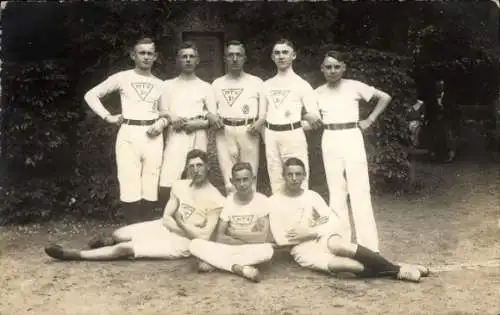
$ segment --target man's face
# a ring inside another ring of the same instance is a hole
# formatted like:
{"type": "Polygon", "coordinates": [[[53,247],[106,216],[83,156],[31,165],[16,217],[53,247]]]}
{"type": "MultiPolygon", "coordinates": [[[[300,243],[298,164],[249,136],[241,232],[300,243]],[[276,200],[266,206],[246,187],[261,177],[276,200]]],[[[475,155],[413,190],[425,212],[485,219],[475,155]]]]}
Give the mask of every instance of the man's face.
{"type": "Polygon", "coordinates": [[[191,159],[188,161],[186,166],[187,170],[187,177],[192,179],[192,183],[196,185],[199,185],[203,183],[207,180],[208,176],[208,166],[201,158],[198,157],[191,159]]]}
{"type": "Polygon", "coordinates": [[[252,191],[253,187],[253,185],[252,187],[254,177],[251,171],[247,169],[243,169],[234,173],[232,179],[231,177],[231,182],[235,188],[237,192],[237,193],[241,193],[246,194],[252,191]]]}
{"type": "Polygon", "coordinates": [[[303,181],[304,181],[306,175],[305,171],[303,167],[298,165],[289,165],[291,166],[286,166],[283,172],[283,176],[285,181],[286,188],[291,191],[297,191],[301,189],[303,181]]]}
{"type": "Polygon", "coordinates": [[[271,58],[276,65],[276,66],[279,70],[283,70],[287,69],[292,66],[293,62],[296,58],[296,54],[292,47],[286,44],[276,44],[273,48],[272,54],[271,58]]]}
{"type": "Polygon", "coordinates": [[[346,69],[345,63],[341,62],[336,59],[332,57],[326,57],[323,62],[321,66],[321,70],[324,75],[325,78],[328,83],[335,83],[339,81],[342,77],[346,69]]]}
{"type": "Polygon", "coordinates": [[[225,60],[227,67],[228,71],[235,72],[239,72],[243,71],[243,67],[245,63],[246,59],[246,56],[244,48],[240,45],[231,45],[227,47],[225,54],[225,60]]]}
{"type": "Polygon", "coordinates": [[[179,50],[177,58],[178,58],[178,63],[181,69],[181,72],[186,73],[191,73],[195,71],[196,67],[199,63],[199,57],[197,51],[191,48],[185,48],[187,49],[183,49],[179,50]]]}
{"type": "Polygon", "coordinates": [[[151,44],[140,44],[135,46],[131,54],[131,57],[134,62],[136,67],[142,70],[148,70],[152,68],[153,64],[157,58],[157,54],[155,50],[155,46],[152,42],[151,44]]]}

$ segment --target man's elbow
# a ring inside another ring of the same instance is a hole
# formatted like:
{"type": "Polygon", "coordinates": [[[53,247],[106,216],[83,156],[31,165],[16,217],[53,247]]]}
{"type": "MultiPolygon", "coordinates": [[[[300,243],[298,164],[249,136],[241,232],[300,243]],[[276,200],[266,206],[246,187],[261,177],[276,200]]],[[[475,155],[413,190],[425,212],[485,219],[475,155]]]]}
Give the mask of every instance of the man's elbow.
{"type": "Polygon", "coordinates": [[[381,91],[380,94],[380,98],[384,103],[385,104],[389,104],[392,100],[392,96],[385,92],[381,91]]]}
{"type": "Polygon", "coordinates": [[[92,98],[92,94],[90,89],[89,91],[86,92],[84,96],[84,100],[88,103],[89,103],[91,98],[92,98]]]}

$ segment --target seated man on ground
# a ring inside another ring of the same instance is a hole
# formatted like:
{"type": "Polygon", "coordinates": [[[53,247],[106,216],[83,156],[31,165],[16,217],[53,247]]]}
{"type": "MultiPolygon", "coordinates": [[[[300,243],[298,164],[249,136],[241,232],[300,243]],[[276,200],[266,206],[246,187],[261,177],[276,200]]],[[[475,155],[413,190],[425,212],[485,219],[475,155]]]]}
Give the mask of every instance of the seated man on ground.
{"type": "Polygon", "coordinates": [[[208,264],[200,264],[201,271],[209,271],[211,266],[236,274],[255,282],[259,281],[259,272],[255,265],[268,261],[273,257],[273,249],[271,244],[266,242],[269,232],[268,214],[270,210],[267,197],[253,190],[256,177],[250,163],[238,162],[232,167],[230,180],[236,191],[228,196],[224,207],[220,215],[216,238],[217,242],[212,242],[205,239],[196,239],[191,242],[190,249],[192,254],[208,264]]]}
{"type": "Polygon", "coordinates": [[[44,249],[47,255],[60,260],[111,260],[131,258],[141,258],[172,259],[188,257],[190,253],[189,248],[190,240],[195,238],[209,240],[215,229],[220,212],[224,204],[224,198],[220,193],[208,180],[208,157],[206,152],[196,149],[189,152],[186,159],[186,169],[189,180],[178,180],[174,185],[171,191],[171,196],[165,208],[163,218],[158,220],[143,222],[125,226],[114,231],[111,238],[92,241],[89,245],[92,249],[86,250],[66,249],[56,244],[50,244],[44,249]]]}
{"type": "Polygon", "coordinates": [[[290,246],[293,258],[300,266],[330,273],[348,272],[367,277],[390,277],[401,280],[416,282],[420,281],[420,278],[429,274],[429,270],[425,267],[417,265],[399,264],[392,263],[379,254],[361,245],[352,243],[338,234],[340,224],[339,217],[326,203],[320,195],[311,190],[304,190],[301,185],[306,177],[306,170],[303,162],[296,158],[289,158],[284,164],[282,172],[285,183],[283,189],[269,198],[270,208],[269,218],[272,235],[278,246],[290,246]]]}

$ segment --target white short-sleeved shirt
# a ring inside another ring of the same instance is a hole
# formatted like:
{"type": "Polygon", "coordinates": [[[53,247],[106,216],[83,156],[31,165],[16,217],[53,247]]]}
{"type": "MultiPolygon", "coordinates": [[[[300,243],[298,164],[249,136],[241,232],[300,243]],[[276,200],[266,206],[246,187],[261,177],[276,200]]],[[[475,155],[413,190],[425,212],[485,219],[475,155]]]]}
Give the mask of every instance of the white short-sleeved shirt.
{"type": "Polygon", "coordinates": [[[359,101],[362,100],[369,101],[373,96],[376,90],[375,88],[357,80],[342,79],[338,86],[332,88],[325,84],[316,89],[318,96],[319,109],[322,116],[323,122],[327,124],[332,123],[338,123],[357,122],[359,119],[359,101]]]}
{"type": "Polygon", "coordinates": [[[316,95],[312,87],[309,83],[296,74],[285,77],[276,76],[265,81],[264,85],[267,101],[267,114],[266,119],[269,123],[276,124],[285,124],[297,122],[302,120],[302,106],[312,106],[312,108],[306,108],[307,112],[318,113],[316,95]]]}
{"type": "MultiPolygon", "coordinates": [[[[152,75],[147,76],[138,74],[134,69],[130,70],[122,71],[112,75],[89,91],[89,93],[101,98],[115,91],[119,91],[121,102],[122,114],[125,119],[150,120],[158,118],[159,114],[158,108],[163,84],[162,80],[152,75]]],[[[101,106],[97,106],[94,104],[88,104],[92,106],[99,116],[104,117],[109,113],[101,106]]]]}
{"type": "Polygon", "coordinates": [[[205,220],[210,212],[216,212],[218,216],[223,207],[224,207],[225,199],[222,195],[212,184],[208,183],[208,185],[201,189],[190,186],[191,180],[177,180],[172,187],[172,193],[179,201],[179,205],[178,210],[186,222],[196,224],[201,221],[205,220]]]}
{"type": "Polygon", "coordinates": [[[328,222],[315,227],[320,236],[326,236],[334,233],[338,223],[338,219],[334,212],[327,205],[321,196],[317,193],[311,190],[305,190],[302,195],[294,197],[287,196],[280,192],[273,195],[269,198],[271,210],[269,214],[270,224],[271,231],[277,244],[280,245],[293,245],[300,242],[290,242],[285,236],[288,230],[293,228],[314,226],[315,219],[325,216],[329,218],[328,222]]]}
{"type": "Polygon", "coordinates": [[[257,118],[259,115],[259,110],[262,105],[258,103],[263,92],[263,80],[253,75],[245,73],[240,78],[235,79],[227,75],[217,78],[212,84],[215,96],[215,100],[217,105],[218,114],[222,117],[236,119],[246,119],[257,118]]]}
{"type": "Polygon", "coordinates": [[[248,204],[244,205],[237,204],[234,199],[235,198],[235,194],[228,195],[224,208],[220,214],[220,219],[228,222],[229,226],[237,231],[251,232],[257,223],[257,220],[268,215],[269,213],[268,197],[256,191],[253,198],[248,204]]]}
{"type": "Polygon", "coordinates": [[[162,100],[163,108],[173,115],[184,118],[192,118],[205,115],[207,111],[215,107],[215,103],[213,93],[210,84],[198,78],[191,80],[183,80],[177,77],[176,78],[164,81],[162,100]]]}

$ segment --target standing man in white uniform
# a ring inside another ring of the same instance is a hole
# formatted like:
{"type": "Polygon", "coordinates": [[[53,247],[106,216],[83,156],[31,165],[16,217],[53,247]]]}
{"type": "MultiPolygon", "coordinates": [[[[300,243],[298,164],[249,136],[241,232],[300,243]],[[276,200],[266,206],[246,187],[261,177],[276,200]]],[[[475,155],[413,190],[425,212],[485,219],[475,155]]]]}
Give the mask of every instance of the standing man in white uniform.
{"type": "Polygon", "coordinates": [[[195,70],[200,61],[198,50],[194,43],[186,42],[179,47],[177,54],[177,61],[181,71],[180,75],[173,79],[165,80],[160,106],[161,113],[169,118],[170,124],[167,132],[159,185],[160,202],[162,207],[167,203],[172,185],[175,181],[181,178],[184,167],[184,161],[188,152],[193,149],[207,151],[208,140],[207,131],[209,124],[207,114],[216,112],[214,97],[210,84],[197,77],[195,70]]]}
{"type": "Polygon", "coordinates": [[[290,252],[294,259],[300,266],[329,273],[348,272],[365,277],[390,277],[405,281],[418,282],[420,278],[429,274],[428,268],[419,265],[397,264],[391,262],[379,254],[359,244],[353,243],[343,237],[339,232],[338,216],[326,203],[320,195],[313,191],[302,188],[302,183],[306,177],[305,166],[301,160],[292,157],[285,161],[283,171],[285,183],[284,189],[269,198],[271,209],[269,214],[270,226],[276,245],[291,248],[290,252]]]}
{"type": "Polygon", "coordinates": [[[362,245],[374,251],[379,253],[379,239],[371,201],[368,167],[362,131],[370,127],[391,101],[391,97],[386,93],[362,82],[343,78],[346,69],[345,56],[339,52],[331,51],[326,54],[321,69],[327,82],[316,89],[319,100],[319,106],[325,130],[322,139],[322,151],[325,170],[330,199],[330,207],[336,210],[341,216],[345,238],[351,240],[351,232],[347,202],[347,195],[349,194],[357,242],[362,245]],[[359,120],[359,101],[363,100],[368,102],[373,99],[377,100],[376,106],[366,120],[359,120]]]}
{"type": "MultiPolygon", "coordinates": [[[[257,172],[259,165],[259,139],[260,130],[265,120],[265,97],[263,91],[263,81],[259,78],[245,72],[243,68],[246,60],[246,51],[244,45],[238,41],[229,41],[225,47],[225,58],[227,73],[213,82],[212,86],[214,90],[217,107],[217,113],[220,117],[224,128],[217,130],[216,139],[217,154],[226,189],[228,195],[233,189],[230,180],[232,166],[238,162],[247,162],[251,164],[253,170],[257,172]]],[[[255,186],[257,181],[253,181],[255,186]]]]}
{"type": "MultiPolygon", "coordinates": [[[[281,190],[284,183],[281,173],[284,160],[292,156],[296,156],[305,162],[307,171],[309,170],[308,147],[303,129],[302,114],[303,108],[306,113],[304,117],[308,123],[308,127],[315,129],[321,127],[321,122],[318,110],[316,97],[313,89],[310,84],[294,72],[293,63],[296,58],[296,53],[293,43],[286,39],[281,39],[274,45],[271,57],[277,68],[277,75],[265,81],[264,85],[267,101],[267,108],[264,138],[266,153],[267,164],[272,192],[281,190]]],[[[304,182],[304,188],[308,188],[308,178],[304,182]]]]}
{"type": "Polygon", "coordinates": [[[215,187],[208,181],[208,158],[207,153],[199,150],[192,150],[187,155],[185,166],[191,180],[177,180],[173,186],[170,200],[165,208],[163,218],[156,220],[138,223],[122,227],[114,231],[111,237],[96,239],[89,244],[90,250],[67,249],[57,244],[50,244],[45,247],[46,254],[56,259],[63,260],[85,260],[102,261],[133,258],[177,259],[190,256],[189,246],[192,238],[209,240],[217,224],[218,217],[226,200],[215,187]]]}
{"type": "Polygon", "coordinates": [[[168,122],[163,118],[159,119],[159,103],[163,81],[151,74],[151,69],[157,57],[154,41],[148,38],[143,38],[136,43],[131,51],[130,56],[136,65],[134,69],[119,72],[109,77],[104,81],[91,89],[86,93],[84,99],[92,110],[109,124],[121,125],[116,140],[116,153],[117,173],[123,212],[128,223],[132,223],[138,220],[144,213],[153,209],[152,203],[158,199],[158,184],[162,157],[163,141],[162,135],[153,130],[161,130],[168,122]],[[120,93],[122,114],[113,115],[104,107],[100,100],[103,96],[116,91],[120,93]]]}
{"type": "Polygon", "coordinates": [[[259,271],[254,265],[269,261],[273,255],[273,249],[271,244],[267,242],[269,234],[269,225],[268,216],[270,209],[267,197],[255,191],[253,183],[256,179],[251,164],[244,162],[238,162],[232,168],[231,181],[235,188],[235,193],[228,196],[224,207],[220,215],[217,233],[216,242],[199,239],[191,241],[190,250],[192,254],[210,265],[226,271],[234,273],[255,282],[259,282],[259,271]]]}

